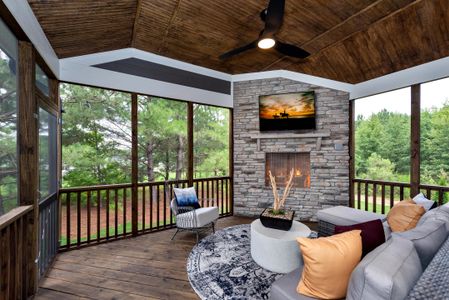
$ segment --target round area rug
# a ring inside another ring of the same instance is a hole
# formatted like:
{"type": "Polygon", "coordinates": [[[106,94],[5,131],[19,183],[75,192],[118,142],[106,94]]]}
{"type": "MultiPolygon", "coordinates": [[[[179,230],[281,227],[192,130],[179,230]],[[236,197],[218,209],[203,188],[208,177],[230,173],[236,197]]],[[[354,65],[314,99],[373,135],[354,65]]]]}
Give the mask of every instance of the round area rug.
{"type": "MultiPolygon", "coordinates": [[[[202,299],[212,300],[219,299],[268,299],[271,284],[284,274],[274,273],[264,269],[252,260],[250,246],[250,225],[238,225],[236,226],[228,227],[202,239],[193,249],[188,258],[187,265],[188,277],[193,288],[202,299]]],[[[311,235],[317,235],[313,231],[311,235]]]]}

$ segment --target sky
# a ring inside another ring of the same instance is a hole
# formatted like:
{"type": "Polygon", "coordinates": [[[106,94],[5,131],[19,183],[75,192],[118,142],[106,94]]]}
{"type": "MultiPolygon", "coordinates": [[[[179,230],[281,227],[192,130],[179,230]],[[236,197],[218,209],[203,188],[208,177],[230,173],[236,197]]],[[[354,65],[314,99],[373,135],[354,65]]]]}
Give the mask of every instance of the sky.
{"type": "MultiPolygon", "coordinates": [[[[410,115],[411,108],[410,101],[410,87],[401,89],[381,94],[358,99],[355,103],[355,110],[356,116],[362,115],[366,118],[384,109],[386,109],[391,112],[404,113],[410,115]]],[[[441,107],[444,102],[449,99],[449,78],[445,78],[440,80],[425,83],[421,85],[421,109],[428,109],[434,107],[441,107]]]]}

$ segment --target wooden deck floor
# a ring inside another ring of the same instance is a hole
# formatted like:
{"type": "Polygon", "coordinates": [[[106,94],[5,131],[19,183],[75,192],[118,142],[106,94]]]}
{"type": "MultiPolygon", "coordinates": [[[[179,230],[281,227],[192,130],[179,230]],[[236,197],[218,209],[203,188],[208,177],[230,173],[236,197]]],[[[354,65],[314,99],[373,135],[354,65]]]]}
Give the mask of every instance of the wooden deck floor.
{"type": "MultiPolygon", "coordinates": [[[[168,230],[159,232],[71,251],[59,254],[53,267],[41,281],[40,286],[36,299],[160,299],[199,299],[191,287],[186,272],[186,262],[188,255],[195,243],[195,238],[193,234],[187,232],[179,234],[173,242],[170,239],[175,230],[168,230]]],[[[228,217],[218,220],[218,228],[223,228],[234,225],[250,223],[253,219],[242,217],[228,217]]]]}

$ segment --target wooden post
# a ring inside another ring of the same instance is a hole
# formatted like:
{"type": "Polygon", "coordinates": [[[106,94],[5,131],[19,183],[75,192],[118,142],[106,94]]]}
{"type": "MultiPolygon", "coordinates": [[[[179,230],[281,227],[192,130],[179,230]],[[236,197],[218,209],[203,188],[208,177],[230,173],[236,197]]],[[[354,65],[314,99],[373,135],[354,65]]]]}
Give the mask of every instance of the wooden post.
{"type": "MultiPolygon", "coordinates": [[[[135,236],[138,234],[138,96],[134,92],[131,96],[131,112],[132,134],[132,194],[131,198],[132,204],[132,235],[135,236]]],[[[126,224],[123,225],[126,226],[126,224]]]]}
{"type": "Polygon", "coordinates": [[[233,109],[229,109],[229,165],[230,187],[230,196],[229,194],[230,200],[230,209],[231,215],[233,215],[234,209],[234,200],[233,196],[234,186],[234,140],[233,119],[233,109]]]}
{"type": "Polygon", "coordinates": [[[349,101],[349,207],[354,207],[354,189],[355,167],[355,101],[349,101]]]}
{"type": "Polygon", "coordinates": [[[188,115],[187,114],[188,124],[187,142],[188,150],[188,164],[187,177],[189,186],[193,186],[194,172],[194,118],[194,109],[193,105],[194,105],[192,102],[188,102],[188,111],[187,109],[188,115]]]}
{"type": "Polygon", "coordinates": [[[415,85],[411,86],[411,134],[410,157],[411,161],[410,176],[411,185],[410,192],[410,196],[412,197],[416,196],[419,192],[420,180],[420,101],[420,95],[421,97],[420,88],[420,84],[415,85]]]}
{"type": "Polygon", "coordinates": [[[35,58],[32,44],[28,42],[19,41],[18,75],[18,134],[19,156],[18,162],[19,166],[19,205],[31,205],[33,208],[33,212],[27,215],[24,226],[25,242],[22,255],[25,262],[23,271],[24,277],[24,284],[27,296],[31,296],[37,292],[37,282],[38,274],[36,261],[38,254],[38,219],[39,215],[38,202],[38,185],[39,181],[38,164],[38,123],[37,106],[35,94],[35,58]]]}

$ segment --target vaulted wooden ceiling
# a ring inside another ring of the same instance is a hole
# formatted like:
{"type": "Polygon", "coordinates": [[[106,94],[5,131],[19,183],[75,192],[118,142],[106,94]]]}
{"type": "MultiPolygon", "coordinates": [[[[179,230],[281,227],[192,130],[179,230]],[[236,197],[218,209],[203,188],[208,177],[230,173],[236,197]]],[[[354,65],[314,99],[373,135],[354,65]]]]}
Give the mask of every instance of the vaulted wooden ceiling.
{"type": "Polygon", "coordinates": [[[234,74],[279,69],[290,70],[351,83],[356,83],[444,57],[449,55],[449,0],[287,0],[283,27],[276,37],[280,40],[300,46],[312,54],[308,59],[302,60],[285,57],[273,51],[255,49],[225,61],[217,59],[220,54],[254,40],[264,25],[258,15],[267,5],[267,0],[103,0],[99,1],[85,0],[28,0],[58,56],[62,58],[130,47],[136,48],[205,67],[234,74]]]}

